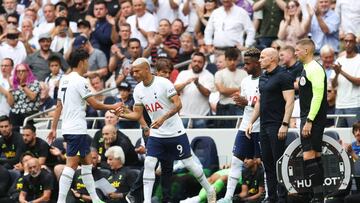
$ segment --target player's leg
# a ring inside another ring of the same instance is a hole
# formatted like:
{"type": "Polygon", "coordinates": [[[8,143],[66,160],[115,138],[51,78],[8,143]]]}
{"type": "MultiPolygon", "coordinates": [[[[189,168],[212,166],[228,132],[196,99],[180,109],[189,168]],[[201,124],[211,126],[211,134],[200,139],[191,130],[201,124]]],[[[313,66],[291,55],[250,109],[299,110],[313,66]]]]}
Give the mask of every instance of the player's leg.
{"type": "Polygon", "coordinates": [[[90,151],[91,138],[87,135],[79,135],[80,144],[79,149],[80,155],[83,159],[83,163],[81,166],[81,174],[83,182],[93,202],[102,202],[98,196],[96,192],[95,183],[92,173],[92,159],[90,151]]]}
{"type": "Polygon", "coordinates": [[[71,186],[74,174],[79,162],[79,158],[77,155],[78,150],[77,147],[78,146],[76,138],[77,135],[63,135],[64,138],[67,144],[67,148],[66,150],[67,156],[66,161],[66,165],[63,170],[59,180],[59,188],[58,203],[64,203],[66,202],[66,198],[71,186]]]}
{"type": "Polygon", "coordinates": [[[200,165],[196,164],[191,155],[190,146],[189,141],[186,134],[184,134],[180,136],[172,139],[172,142],[168,147],[169,152],[175,156],[174,158],[179,160],[180,159],[184,165],[189,171],[193,173],[194,176],[205,190],[207,191],[208,197],[208,202],[212,203],[217,201],[216,200],[216,193],[214,189],[209,183],[200,165]]]}
{"type": "Polygon", "coordinates": [[[304,171],[307,178],[311,180],[311,185],[313,192],[313,198],[310,202],[322,202],[324,197],[324,188],[323,190],[324,174],[323,167],[321,159],[321,146],[322,142],[323,128],[313,125],[312,128],[310,137],[305,138],[301,135],[301,140],[303,152],[304,166],[304,171]]]}

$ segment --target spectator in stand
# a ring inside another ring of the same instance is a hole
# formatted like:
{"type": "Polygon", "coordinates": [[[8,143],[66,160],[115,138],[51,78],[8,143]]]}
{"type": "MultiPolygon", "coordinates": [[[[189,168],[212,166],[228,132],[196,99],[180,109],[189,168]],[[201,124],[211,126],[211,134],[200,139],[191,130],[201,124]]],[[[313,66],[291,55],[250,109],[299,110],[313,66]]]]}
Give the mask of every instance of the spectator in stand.
{"type": "Polygon", "coordinates": [[[132,1],[133,5],[133,9],[135,14],[127,18],[126,22],[130,24],[131,26],[131,36],[132,38],[136,38],[140,40],[142,48],[144,48],[148,46],[148,39],[152,37],[157,30],[156,22],[157,22],[154,16],[148,12],[147,13],[145,1],[141,0],[134,0],[132,1]]]}
{"type": "Polygon", "coordinates": [[[184,32],[185,28],[184,30],[184,24],[182,20],[178,18],[176,19],[172,22],[171,29],[172,34],[179,36],[181,36],[184,32]]]}
{"type": "Polygon", "coordinates": [[[166,19],[170,22],[173,22],[177,17],[177,9],[178,11],[180,1],[172,0],[153,0],[153,1],[155,8],[154,15],[156,18],[158,24],[162,19],[166,19]]]}
{"type": "Polygon", "coordinates": [[[29,64],[29,65],[34,74],[34,75],[39,81],[43,81],[47,78],[46,77],[50,75],[51,71],[50,72],[49,64],[48,60],[50,56],[54,55],[58,56],[61,60],[61,69],[65,72],[67,71],[69,66],[67,62],[64,59],[62,55],[56,52],[54,52],[50,49],[50,45],[52,40],[50,34],[41,34],[38,39],[40,47],[40,50],[39,50],[32,54],[27,56],[24,63],[29,64]]]}
{"type": "Polygon", "coordinates": [[[180,41],[178,36],[171,33],[171,23],[166,19],[161,19],[159,25],[159,33],[154,35],[154,37],[147,38],[149,43],[148,46],[144,51],[143,56],[146,57],[152,56],[151,57],[153,65],[159,57],[163,57],[171,59],[172,63],[175,64],[177,63],[179,48],[180,50],[180,41]]]}
{"type": "Polygon", "coordinates": [[[40,38],[40,36],[41,34],[50,33],[53,28],[55,27],[55,21],[56,17],[55,12],[55,5],[54,5],[50,3],[46,3],[42,8],[45,19],[45,22],[40,23],[37,27],[35,27],[33,32],[35,36],[40,38]]]}
{"type": "Polygon", "coordinates": [[[124,167],[126,163],[126,157],[122,147],[118,146],[113,146],[107,149],[105,153],[105,157],[107,158],[107,162],[111,169],[111,173],[108,180],[116,189],[116,191],[105,195],[107,196],[106,203],[127,203],[127,200],[125,200],[125,197],[130,190],[131,187],[135,181],[137,177],[138,173],[134,170],[128,167],[124,167]]]}
{"type": "Polygon", "coordinates": [[[61,68],[62,67],[61,60],[58,56],[54,55],[53,55],[48,58],[49,63],[49,67],[51,72],[49,76],[45,79],[45,83],[48,85],[49,91],[49,95],[52,99],[56,100],[57,98],[57,94],[58,90],[59,82],[63,75],[61,68]]]}
{"type": "Polygon", "coordinates": [[[328,82],[330,82],[331,77],[334,73],[334,69],[332,67],[334,63],[335,59],[335,52],[333,48],[329,45],[324,45],[320,50],[320,54],[321,64],[325,71],[328,82]]]}
{"type": "Polygon", "coordinates": [[[125,57],[129,59],[130,55],[127,50],[128,48],[128,44],[131,34],[131,28],[130,24],[126,23],[120,24],[119,25],[119,29],[116,31],[119,31],[111,34],[115,35],[114,34],[118,36],[120,38],[120,42],[116,44],[112,45],[111,49],[111,53],[110,62],[112,59],[112,63],[115,63],[114,60],[118,60],[123,61],[121,60],[125,57]]]}
{"type": "Polygon", "coordinates": [[[49,93],[49,89],[48,85],[44,82],[40,82],[40,104],[39,111],[44,111],[53,107],[56,106],[56,102],[57,100],[50,97],[49,93]]]}
{"type": "MultiPolygon", "coordinates": [[[[225,52],[226,69],[225,68],[215,73],[215,85],[220,94],[220,99],[217,105],[217,110],[216,115],[243,115],[243,107],[237,106],[232,98],[232,95],[237,92],[238,92],[241,87],[241,83],[243,79],[248,75],[244,70],[237,68],[237,63],[239,56],[239,50],[236,48],[228,48],[225,52]]],[[[217,122],[217,128],[234,128],[237,121],[221,121],[221,120],[217,122]]]]}
{"type": "Polygon", "coordinates": [[[338,58],[333,66],[334,72],[335,70],[335,75],[332,80],[332,87],[337,88],[336,107],[335,114],[356,114],[356,118],[342,118],[338,123],[338,127],[350,127],[354,123],[360,120],[360,102],[358,98],[360,97],[360,55],[356,51],[356,36],[352,33],[346,34],[344,39],[345,45],[346,55],[338,58]]]}
{"type": "Polygon", "coordinates": [[[360,1],[337,0],[336,2],[336,6],[335,11],[340,18],[340,32],[339,36],[342,40],[345,35],[345,34],[350,32],[355,34],[358,37],[360,34],[360,1]]]}
{"type": "Polygon", "coordinates": [[[204,0],[184,0],[182,4],[179,9],[179,12],[183,13],[179,15],[180,17],[183,16],[189,21],[184,23],[188,25],[187,26],[186,31],[192,34],[195,34],[195,28],[199,18],[196,12],[196,7],[203,7],[204,5],[204,0]]]}
{"type": "Polygon", "coordinates": [[[21,33],[19,39],[24,45],[27,53],[27,55],[29,55],[33,53],[38,49],[40,49],[39,44],[37,38],[33,36],[33,28],[34,28],[32,20],[28,18],[24,18],[22,21],[21,26],[21,33]]]}
{"type": "Polygon", "coordinates": [[[72,50],[82,49],[86,51],[89,55],[88,63],[88,69],[87,73],[84,74],[84,77],[93,77],[94,75],[98,75],[102,78],[105,78],[108,73],[108,67],[106,55],[101,50],[94,47],[92,45],[86,36],[80,35],[75,38],[72,49],[67,53],[71,53],[72,50]]]}
{"type": "MultiPolygon", "coordinates": [[[[179,114],[185,116],[205,116],[209,115],[210,111],[209,101],[208,103],[210,93],[215,90],[214,83],[214,77],[209,71],[205,69],[205,62],[206,60],[205,55],[199,52],[193,53],[191,64],[190,63],[191,69],[182,71],[178,76],[175,83],[175,88],[179,95],[182,103],[182,107],[179,114]]],[[[207,128],[206,120],[200,119],[193,119],[191,128],[207,128]]],[[[185,128],[188,127],[189,119],[182,119],[185,128]]]]}
{"type": "MultiPolygon", "coordinates": [[[[81,174],[81,169],[77,169],[74,174],[73,180],[71,188],[71,192],[68,196],[67,199],[67,203],[75,203],[92,202],[92,200],[83,182],[81,174]]],[[[94,178],[94,181],[100,180],[102,178],[109,178],[106,176],[108,176],[107,172],[99,167],[100,158],[98,153],[96,149],[95,148],[91,148],[91,152],[92,168],[92,174],[94,178]]],[[[99,190],[95,190],[100,198],[103,195],[99,190]]]]}
{"type": "Polygon", "coordinates": [[[16,10],[17,8],[17,0],[4,0],[2,3],[2,5],[6,15],[10,14],[15,13],[18,15],[16,10]]]}
{"type": "Polygon", "coordinates": [[[207,25],[209,19],[212,13],[217,7],[217,1],[215,0],[205,0],[205,2],[204,6],[201,7],[197,5],[196,8],[196,12],[199,18],[197,23],[195,27],[195,33],[197,38],[203,38],[204,36],[204,32],[207,25]]]}
{"type": "Polygon", "coordinates": [[[255,30],[250,18],[245,10],[237,6],[230,0],[222,0],[223,6],[215,9],[211,15],[205,30],[205,43],[208,47],[208,51],[211,53],[216,49],[223,52],[229,47],[236,47],[241,51],[253,45],[255,36],[255,30]],[[244,43],[244,33],[246,33],[246,39],[244,43]]]}
{"type": "Polygon", "coordinates": [[[315,8],[310,7],[312,6],[307,6],[308,8],[309,17],[306,19],[305,26],[305,31],[311,33],[311,37],[314,42],[316,47],[315,54],[319,54],[321,49],[324,45],[328,44],[334,49],[335,53],[339,53],[339,31],[340,19],[338,15],[334,11],[330,9],[330,0],[318,0],[315,8]]]}
{"type": "MultiPolygon", "coordinates": [[[[332,87],[331,83],[328,83],[327,92],[327,104],[328,106],[327,111],[327,115],[331,115],[335,114],[335,109],[336,99],[337,91],[336,89],[332,87]]],[[[326,127],[335,127],[335,119],[327,119],[325,128],[326,127]]]]}
{"type": "Polygon", "coordinates": [[[120,24],[126,23],[126,19],[130,16],[134,14],[132,3],[132,1],[130,0],[125,0],[120,3],[121,14],[119,16],[119,20],[118,20],[120,24]]]}
{"type": "Polygon", "coordinates": [[[13,60],[10,58],[4,58],[1,63],[0,85],[0,116],[5,115],[9,115],[10,111],[11,96],[11,92],[9,91],[12,85],[11,78],[13,66],[13,60]]]}
{"type": "Polygon", "coordinates": [[[78,28],[77,28],[79,35],[83,35],[87,38],[89,39],[92,32],[91,26],[89,21],[85,20],[79,20],[77,24],[78,28]]]}
{"type": "Polygon", "coordinates": [[[24,177],[23,186],[19,196],[19,203],[40,202],[50,202],[51,195],[54,188],[54,181],[55,179],[52,173],[46,170],[41,168],[41,165],[39,160],[35,158],[31,158],[27,163],[29,172],[29,175],[24,177]]]}
{"type": "MultiPolygon", "coordinates": [[[[104,168],[109,168],[105,154],[105,151],[109,149],[110,147],[115,146],[121,146],[124,151],[125,155],[125,162],[123,162],[125,166],[137,166],[138,162],[138,158],[134,147],[129,138],[118,130],[117,130],[115,125],[111,124],[106,124],[102,129],[102,130],[97,131],[92,142],[92,146],[96,148],[98,150],[99,154],[101,157],[101,167],[104,168]]],[[[113,115],[112,115],[116,120],[117,122],[117,117],[113,115]]]]}
{"type": "Polygon", "coordinates": [[[70,49],[72,38],[73,40],[73,33],[69,27],[69,20],[65,17],[59,17],[55,19],[55,26],[51,31],[50,33],[52,40],[50,47],[50,49],[63,55],[64,54],[70,49]]]}
{"type": "Polygon", "coordinates": [[[115,72],[115,79],[116,85],[118,85],[122,82],[125,81],[131,84],[133,90],[136,85],[138,82],[132,77],[130,73],[131,69],[131,63],[142,55],[142,52],[140,40],[135,38],[130,38],[128,42],[128,52],[130,56],[129,58],[121,57],[119,53],[116,53],[116,56],[113,56],[111,61],[110,62],[109,66],[109,70],[115,72]],[[120,60],[122,61],[117,61],[120,60]]]}
{"type": "Polygon", "coordinates": [[[38,24],[39,23],[38,18],[37,10],[36,9],[32,7],[29,7],[24,10],[23,14],[20,15],[19,24],[21,25],[23,20],[26,18],[30,19],[32,22],[34,27],[36,27],[38,24]]]}
{"type": "Polygon", "coordinates": [[[19,15],[15,13],[10,13],[12,14],[8,14],[6,17],[6,20],[8,25],[12,24],[13,25],[16,27],[20,26],[19,25],[19,15]]]}
{"type": "MultiPolygon", "coordinates": [[[[114,0],[105,0],[104,2],[106,3],[106,7],[105,7],[108,12],[109,16],[114,17],[119,13],[120,3],[120,1],[114,0]]],[[[97,2],[98,1],[90,1],[89,7],[88,10],[88,16],[91,16],[96,18],[95,10],[94,9],[97,2]]],[[[92,21],[90,20],[89,20],[90,22],[92,21]]]]}
{"type": "MultiPolygon", "coordinates": [[[[191,60],[191,57],[195,50],[194,49],[194,39],[192,35],[188,32],[184,32],[181,36],[180,38],[180,42],[181,46],[179,51],[178,60],[179,63],[191,60]]],[[[180,72],[184,70],[188,69],[188,66],[186,65],[182,65],[184,66],[178,67],[178,69],[180,72]]]]}
{"type": "Polygon", "coordinates": [[[176,82],[172,80],[171,76],[173,71],[176,71],[173,66],[170,60],[166,58],[160,58],[155,64],[156,71],[156,75],[162,77],[166,78],[173,82],[173,83],[176,82]]]}
{"type": "Polygon", "coordinates": [[[288,1],[284,11],[284,18],[281,22],[279,28],[278,34],[277,35],[280,40],[284,41],[286,45],[295,46],[297,41],[302,38],[307,34],[305,31],[305,21],[302,21],[302,17],[300,5],[298,1],[296,0],[290,0],[292,1],[288,1]]]}
{"type": "Polygon", "coordinates": [[[13,130],[9,117],[5,115],[1,116],[0,117],[0,132],[1,136],[0,141],[0,147],[1,145],[0,152],[1,157],[0,160],[0,165],[1,165],[8,169],[12,169],[17,163],[19,163],[22,150],[24,144],[23,141],[21,134],[13,130]]]}
{"type": "Polygon", "coordinates": [[[259,26],[257,42],[257,46],[260,50],[265,48],[270,47],[271,43],[277,38],[277,35],[279,31],[279,27],[280,23],[284,16],[283,12],[286,6],[286,4],[284,0],[257,0],[253,5],[254,11],[262,11],[262,18],[260,26],[259,26]]]}
{"type": "Polygon", "coordinates": [[[15,73],[13,79],[13,88],[10,95],[10,102],[11,110],[9,116],[12,124],[16,130],[19,130],[19,127],[23,125],[23,122],[25,118],[33,114],[38,112],[40,104],[40,88],[39,81],[37,81],[31,70],[27,64],[20,64],[15,67],[15,73]]]}
{"type": "MultiPolygon", "coordinates": [[[[27,125],[23,127],[23,129],[22,136],[24,145],[22,147],[22,153],[29,152],[31,152],[38,160],[40,165],[46,165],[46,163],[49,163],[51,156],[49,152],[50,147],[49,144],[42,139],[36,136],[36,128],[31,125],[27,125]]],[[[20,163],[19,162],[16,166],[15,164],[15,169],[18,169],[20,163]]]]}
{"type": "Polygon", "coordinates": [[[69,12],[68,10],[68,6],[65,2],[59,1],[55,6],[55,14],[56,18],[62,17],[66,18],[68,26],[67,26],[71,34],[72,33],[77,33],[77,22],[71,21],[68,17],[69,12]]]}
{"type": "Polygon", "coordinates": [[[108,13],[107,2],[103,0],[97,0],[92,2],[94,2],[94,8],[92,9],[94,13],[95,19],[96,20],[89,20],[92,26],[93,31],[92,32],[90,40],[93,47],[98,49],[102,51],[105,55],[107,59],[107,61],[110,57],[110,49],[113,42],[111,38],[112,29],[115,29],[115,26],[111,24],[107,17],[108,13]]]}
{"type": "Polygon", "coordinates": [[[27,53],[24,44],[20,41],[19,40],[20,33],[17,28],[13,25],[8,25],[6,31],[6,41],[0,45],[0,59],[6,58],[10,58],[14,61],[14,65],[17,65],[24,61],[27,55],[27,53]]]}
{"type": "Polygon", "coordinates": [[[74,0],[74,2],[73,6],[69,7],[68,12],[69,12],[68,17],[69,20],[74,22],[78,22],[81,20],[85,20],[85,18],[88,12],[88,0],[74,0]]]}

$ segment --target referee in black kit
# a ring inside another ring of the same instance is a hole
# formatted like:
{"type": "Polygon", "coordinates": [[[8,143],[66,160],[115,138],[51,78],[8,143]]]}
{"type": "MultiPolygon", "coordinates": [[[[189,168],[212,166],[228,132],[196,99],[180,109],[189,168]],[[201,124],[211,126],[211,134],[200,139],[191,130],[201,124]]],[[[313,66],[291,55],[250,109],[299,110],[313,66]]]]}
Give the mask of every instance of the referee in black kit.
{"type": "Polygon", "coordinates": [[[301,142],[303,151],[304,167],[304,173],[307,179],[311,179],[311,185],[313,192],[313,197],[310,203],[318,203],[323,202],[324,197],[323,184],[324,178],[323,165],[321,161],[322,141],[326,121],[327,107],[327,81],[325,71],[319,63],[313,59],[313,55],[315,46],[312,40],[308,39],[303,39],[297,42],[295,54],[301,62],[303,62],[304,67],[299,82],[300,115],[301,119],[300,130],[301,128],[301,142]]]}
{"type": "Polygon", "coordinates": [[[270,203],[283,203],[287,202],[287,191],[284,185],[277,182],[276,171],[276,162],[283,154],[285,150],[285,141],[290,119],[294,105],[294,90],[293,79],[286,69],[278,65],[278,52],[272,48],[266,48],[261,53],[259,62],[261,66],[265,71],[260,77],[259,82],[260,99],[257,102],[255,106],[253,115],[250,121],[249,127],[246,131],[247,136],[251,136],[252,125],[260,115],[260,132],[259,136],[260,140],[262,159],[265,168],[268,194],[268,198],[263,202],[270,203]]]}

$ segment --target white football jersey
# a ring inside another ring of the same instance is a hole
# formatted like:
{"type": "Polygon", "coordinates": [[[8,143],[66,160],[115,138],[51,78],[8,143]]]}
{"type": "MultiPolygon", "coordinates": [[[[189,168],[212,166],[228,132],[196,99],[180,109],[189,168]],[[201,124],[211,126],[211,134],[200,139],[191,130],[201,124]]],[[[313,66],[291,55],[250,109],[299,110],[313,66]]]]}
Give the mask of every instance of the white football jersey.
{"type": "MultiPolygon", "coordinates": [[[[250,75],[243,79],[243,80],[241,84],[241,96],[245,97],[248,101],[248,105],[244,107],[244,112],[242,121],[240,125],[239,130],[245,131],[248,126],[250,121],[253,114],[254,107],[252,107],[252,105],[254,106],[256,102],[259,98],[260,97],[259,86],[259,76],[258,78],[254,78],[250,75]]],[[[254,123],[252,132],[260,132],[260,119],[258,118],[254,123]]]]}
{"type": "Polygon", "coordinates": [[[81,76],[76,72],[72,72],[69,74],[64,76],[60,81],[58,93],[58,98],[61,102],[63,107],[62,112],[62,134],[87,134],[86,112],[85,113],[86,105],[86,99],[91,96],[91,92],[87,85],[86,79],[81,76]]]}
{"type": "MultiPolygon", "coordinates": [[[[143,82],[138,83],[134,90],[134,95],[135,105],[141,105],[145,108],[153,122],[165,114],[170,111],[170,109],[174,108],[174,104],[170,100],[171,97],[177,94],[174,86],[168,79],[160,77],[154,76],[152,83],[148,86],[144,86],[143,82]]],[[[159,137],[174,137],[179,136],[185,133],[184,127],[180,117],[177,112],[176,114],[166,120],[159,129],[150,129],[150,136],[159,137]]]]}

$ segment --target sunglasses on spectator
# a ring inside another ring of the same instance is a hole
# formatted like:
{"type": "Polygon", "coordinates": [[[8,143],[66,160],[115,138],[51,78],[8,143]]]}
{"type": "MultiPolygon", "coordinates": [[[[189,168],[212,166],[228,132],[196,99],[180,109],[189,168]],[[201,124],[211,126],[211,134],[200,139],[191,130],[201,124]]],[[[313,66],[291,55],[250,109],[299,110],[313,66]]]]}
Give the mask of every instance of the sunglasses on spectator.
{"type": "Polygon", "coordinates": [[[18,33],[9,33],[6,35],[7,39],[18,39],[19,35],[18,33]]]}
{"type": "Polygon", "coordinates": [[[9,24],[17,25],[19,23],[15,21],[7,21],[8,25],[9,24]]]}

